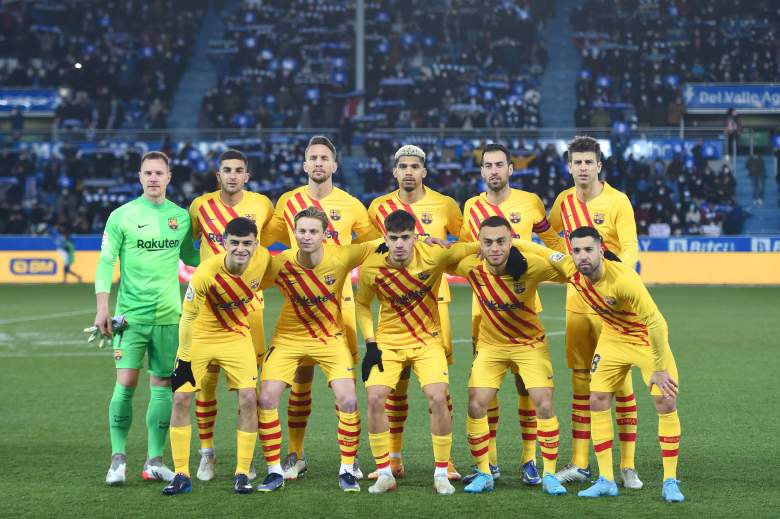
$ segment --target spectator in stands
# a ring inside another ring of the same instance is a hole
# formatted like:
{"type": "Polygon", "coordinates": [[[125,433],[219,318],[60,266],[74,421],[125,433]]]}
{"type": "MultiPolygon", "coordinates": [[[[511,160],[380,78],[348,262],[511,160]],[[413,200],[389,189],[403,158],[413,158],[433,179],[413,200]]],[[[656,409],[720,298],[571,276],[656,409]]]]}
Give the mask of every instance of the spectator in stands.
{"type": "Polygon", "coordinates": [[[756,154],[754,149],[747,161],[746,166],[751,181],[753,193],[753,204],[758,205],[763,205],[764,190],[766,175],[766,171],[763,159],[756,154]]]}

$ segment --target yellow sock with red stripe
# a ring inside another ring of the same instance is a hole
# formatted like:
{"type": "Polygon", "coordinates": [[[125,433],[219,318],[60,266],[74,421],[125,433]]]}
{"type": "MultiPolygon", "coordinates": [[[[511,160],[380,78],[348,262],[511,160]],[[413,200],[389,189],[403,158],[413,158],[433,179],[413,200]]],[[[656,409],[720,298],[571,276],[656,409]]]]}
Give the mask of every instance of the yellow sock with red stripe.
{"type": "Polygon", "coordinates": [[[434,477],[447,477],[447,469],[451,455],[452,439],[452,434],[451,433],[444,435],[438,435],[432,434],[432,442],[435,464],[434,477]]]}
{"type": "Polygon", "coordinates": [[[611,481],[614,481],[612,450],[614,433],[613,432],[612,418],[611,409],[603,411],[591,411],[591,432],[592,440],[599,468],[599,475],[611,481]]]}
{"type": "Polygon", "coordinates": [[[589,374],[573,372],[572,377],[572,413],[571,417],[572,433],[572,463],[578,467],[584,469],[589,466],[589,462],[591,431],[590,390],[589,388],[590,380],[589,374]]]}
{"type": "Polygon", "coordinates": [[[473,418],[469,416],[466,423],[467,437],[469,446],[474,464],[481,473],[490,474],[489,459],[489,452],[490,432],[487,417],[477,418],[473,418]]]}
{"type": "Polygon", "coordinates": [[[621,469],[630,468],[635,468],[635,452],[638,420],[637,419],[637,407],[635,398],[633,393],[633,389],[629,387],[628,394],[621,394],[621,391],[616,392],[616,421],[620,443],[620,454],[621,458],[620,465],[621,469]]]}
{"type": "Polygon", "coordinates": [[[390,452],[390,434],[388,430],[380,433],[369,433],[369,442],[372,453],[376,463],[377,471],[386,475],[392,476],[392,472],[390,468],[390,460],[389,456],[390,452]]]}
{"type": "Polygon", "coordinates": [[[559,422],[556,416],[547,419],[537,418],[537,434],[542,455],[543,461],[543,475],[550,474],[555,474],[559,447],[559,422]]]}
{"type": "Polygon", "coordinates": [[[169,433],[172,457],[176,473],[180,473],[189,477],[189,467],[190,447],[192,432],[192,425],[187,425],[178,427],[170,426],[169,433]]]}
{"type": "Polygon", "coordinates": [[[340,452],[341,465],[353,466],[359,445],[360,431],[361,425],[359,411],[348,412],[338,411],[338,441],[340,452]]]}
{"type": "Polygon", "coordinates": [[[304,383],[294,382],[291,387],[287,410],[287,422],[288,432],[287,449],[288,453],[295,453],[302,459],[304,452],[304,443],[305,433],[309,417],[311,413],[311,406],[312,402],[311,393],[312,381],[304,383]]]}
{"type": "Polygon", "coordinates": [[[389,422],[389,452],[400,456],[402,449],[404,426],[408,412],[408,401],[407,396],[409,383],[409,379],[400,379],[394,390],[390,394],[385,404],[385,412],[389,422]]]}
{"type": "Polygon", "coordinates": [[[681,427],[679,417],[676,410],[670,413],[664,414],[658,414],[659,420],[658,434],[662,453],[662,459],[664,471],[664,480],[670,478],[677,479],[677,469],[681,431],[681,427]]]}
{"type": "Polygon", "coordinates": [[[521,465],[536,459],[537,423],[536,412],[529,395],[520,395],[518,399],[518,411],[522,441],[521,465]]]}
{"type": "Polygon", "coordinates": [[[282,438],[281,428],[277,409],[268,410],[260,409],[259,414],[259,426],[258,433],[263,450],[266,463],[270,468],[280,464],[280,457],[282,438]]]}
{"type": "Polygon", "coordinates": [[[249,475],[251,463],[253,459],[255,447],[257,440],[257,436],[255,432],[248,432],[237,430],[236,443],[237,447],[236,458],[236,468],[235,473],[236,475],[241,474],[249,475]]]}
{"type": "Polygon", "coordinates": [[[207,371],[201,381],[200,385],[201,387],[196,398],[196,407],[195,412],[198,425],[200,444],[201,448],[213,448],[213,434],[217,413],[217,406],[216,389],[219,377],[219,372],[213,372],[207,371]]]}
{"type": "Polygon", "coordinates": [[[499,419],[499,405],[498,396],[497,392],[492,401],[489,403],[487,411],[487,419],[490,437],[489,444],[489,463],[493,465],[498,465],[497,456],[497,445],[496,436],[499,419]]]}

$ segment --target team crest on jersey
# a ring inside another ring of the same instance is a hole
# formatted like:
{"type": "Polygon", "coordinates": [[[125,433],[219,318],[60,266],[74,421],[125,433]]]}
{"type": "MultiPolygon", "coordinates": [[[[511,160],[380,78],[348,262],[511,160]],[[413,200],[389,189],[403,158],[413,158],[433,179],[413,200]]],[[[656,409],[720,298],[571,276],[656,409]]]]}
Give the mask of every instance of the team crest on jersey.
{"type": "Polygon", "coordinates": [[[339,209],[331,209],[329,212],[329,216],[331,220],[335,221],[339,221],[341,218],[341,213],[339,209]]]}
{"type": "Polygon", "coordinates": [[[335,284],[336,280],[335,276],[331,274],[326,274],[324,277],[324,281],[326,285],[331,285],[335,284]]]}
{"type": "Polygon", "coordinates": [[[521,294],[525,292],[526,288],[523,282],[515,282],[513,287],[513,291],[517,294],[521,294]]]}
{"type": "Polygon", "coordinates": [[[422,212],[420,216],[420,219],[423,224],[428,225],[432,223],[433,221],[433,213],[429,212],[422,212]]]}
{"type": "Polygon", "coordinates": [[[258,279],[252,279],[250,282],[250,286],[253,290],[257,290],[259,288],[260,282],[258,279]]]}
{"type": "Polygon", "coordinates": [[[521,214],[516,212],[510,212],[509,215],[509,219],[512,224],[516,224],[520,223],[521,219],[521,214]]]}
{"type": "Polygon", "coordinates": [[[256,215],[254,214],[245,214],[244,217],[249,219],[253,221],[257,220],[256,219],[256,215]]]}
{"type": "Polygon", "coordinates": [[[550,260],[555,262],[559,262],[564,259],[564,255],[559,252],[557,252],[550,255],[550,260]]]}
{"type": "Polygon", "coordinates": [[[123,357],[123,351],[120,349],[115,349],[114,352],[114,357],[115,361],[120,361],[123,357]]]}
{"type": "Polygon", "coordinates": [[[168,225],[171,230],[177,230],[178,228],[178,222],[176,217],[170,217],[168,220],[168,225]]]}
{"type": "Polygon", "coordinates": [[[617,302],[617,301],[614,297],[608,296],[607,295],[604,299],[607,304],[611,306],[614,306],[617,302]]]}
{"type": "Polygon", "coordinates": [[[605,216],[604,213],[596,212],[595,212],[593,217],[594,223],[599,225],[603,224],[605,220],[605,216]]]}
{"type": "Polygon", "coordinates": [[[430,278],[430,274],[431,273],[423,271],[425,272],[421,272],[418,274],[418,278],[422,281],[424,281],[430,278]]]}

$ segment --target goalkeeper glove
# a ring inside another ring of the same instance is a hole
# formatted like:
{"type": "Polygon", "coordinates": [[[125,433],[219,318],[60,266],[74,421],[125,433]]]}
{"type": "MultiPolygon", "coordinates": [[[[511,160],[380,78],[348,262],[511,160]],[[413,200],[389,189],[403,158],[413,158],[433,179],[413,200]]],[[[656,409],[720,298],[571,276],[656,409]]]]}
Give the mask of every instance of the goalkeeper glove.
{"type": "Polygon", "coordinates": [[[196,386],[195,380],[191,368],[191,362],[177,359],[176,366],[171,378],[171,387],[173,392],[174,392],[188,382],[194,387],[196,386]]]}
{"type": "Polygon", "coordinates": [[[369,377],[372,367],[377,366],[380,372],[384,371],[382,360],[382,352],[378,347],[377,342],[366,342],[366,353],[363,359],[361,369],[362,367],[362,379],[365,383],[369,377]]]}
{"type": "Polygon", "coordinates": [[[519,250],[515,247],[511,247],[509,253],[506,268],[506,272],[516,281],[528,270],[528,264],[527,260],[519,250]]]}
{"type": "MultiPolygon", "coordinates": [[[[94,325],[84,329],[84,333],[89,333],[88,344],[91,344],[99,338],[101,339],[97,342],[97,347],[100,349],[104,348],[106,344],[110,343],[111,337],[102,334],[97,326],[94,325]]],[[[112,318],[111,322],[112,332],[120,334],[127,328],[128,324],[123,315],[112,318]]]]}

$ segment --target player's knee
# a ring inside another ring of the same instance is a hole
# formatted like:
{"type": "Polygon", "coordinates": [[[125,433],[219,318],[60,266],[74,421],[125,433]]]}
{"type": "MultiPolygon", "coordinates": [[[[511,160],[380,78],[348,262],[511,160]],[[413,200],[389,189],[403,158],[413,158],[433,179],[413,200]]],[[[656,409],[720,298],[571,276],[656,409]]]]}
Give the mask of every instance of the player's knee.
{"type": "Polygon", "coordinates": [[[654,396],[654,401],[657,413],[662,414],[667,414],[672,412],[676,410],[676,398],[667,398],[660,396],[654,396]]]}
{"type": "Polygon", "coordinates": [[[373,410],[384,412],[384,407],[387,397],[387,395],[382,392],[378,391],[369,391],[367,399],[368,407],[373,410]]]}
{"type": "Polygon", "coordinates": [[[257,404],[257,398],[256,394],[254,390],[248,391],[239,391],[238,399],[240,408],[242,412],[252,412],[256,408],[257,404]]]}
{"type": "Polygon", "coordinates": [[[609,409],[610,405],[611,397],[611,393],[591,392],[590,399],[590,406],[592,411],[603,411],[609,409]]]}
{"type": "Polygon", "coordinates": [[[442,390],[443,391],[435,391],[428,394],[429,406],[432,410],[447,410],[447,398],[446,391],[442,390]]]}
{"type": "Polygon", "coordinates": [[[470,399],[468,406],[468,411],[469,417],[476,419],[481,418],[485,416],[487,412],[487,405],[480,401],[475,399],[470,399]]]}
{"type": "Polygon", "coordinates": [[[175,411],[180,412],[189,412],[192,400],[192,393],[186,393],[176,392],[173,396],[173,404],[175,411]]]}
{"type": "Polygon", "coordinates": [[[538,416],[543,419],[547,419],[552,417],[554,413],[553,411],[552,398],[546,396],[537,400],[534,404],[535,409],[538,416]]]}
{"type": "Polygon", "coordinates": [[[278,408],[279,398],[278,396],[269,392],[261,392],[258,400],[258,404],[261,409],[269,410],[278,408]]]}
{"type": "Polygon", "coordinates": [[[357,400],[356,395],[352,394],[351,395],[343,395],[339,398],[338,403],[339,410],[342,412],[350,413],[354,412],[357,408],[357,400]]]}

